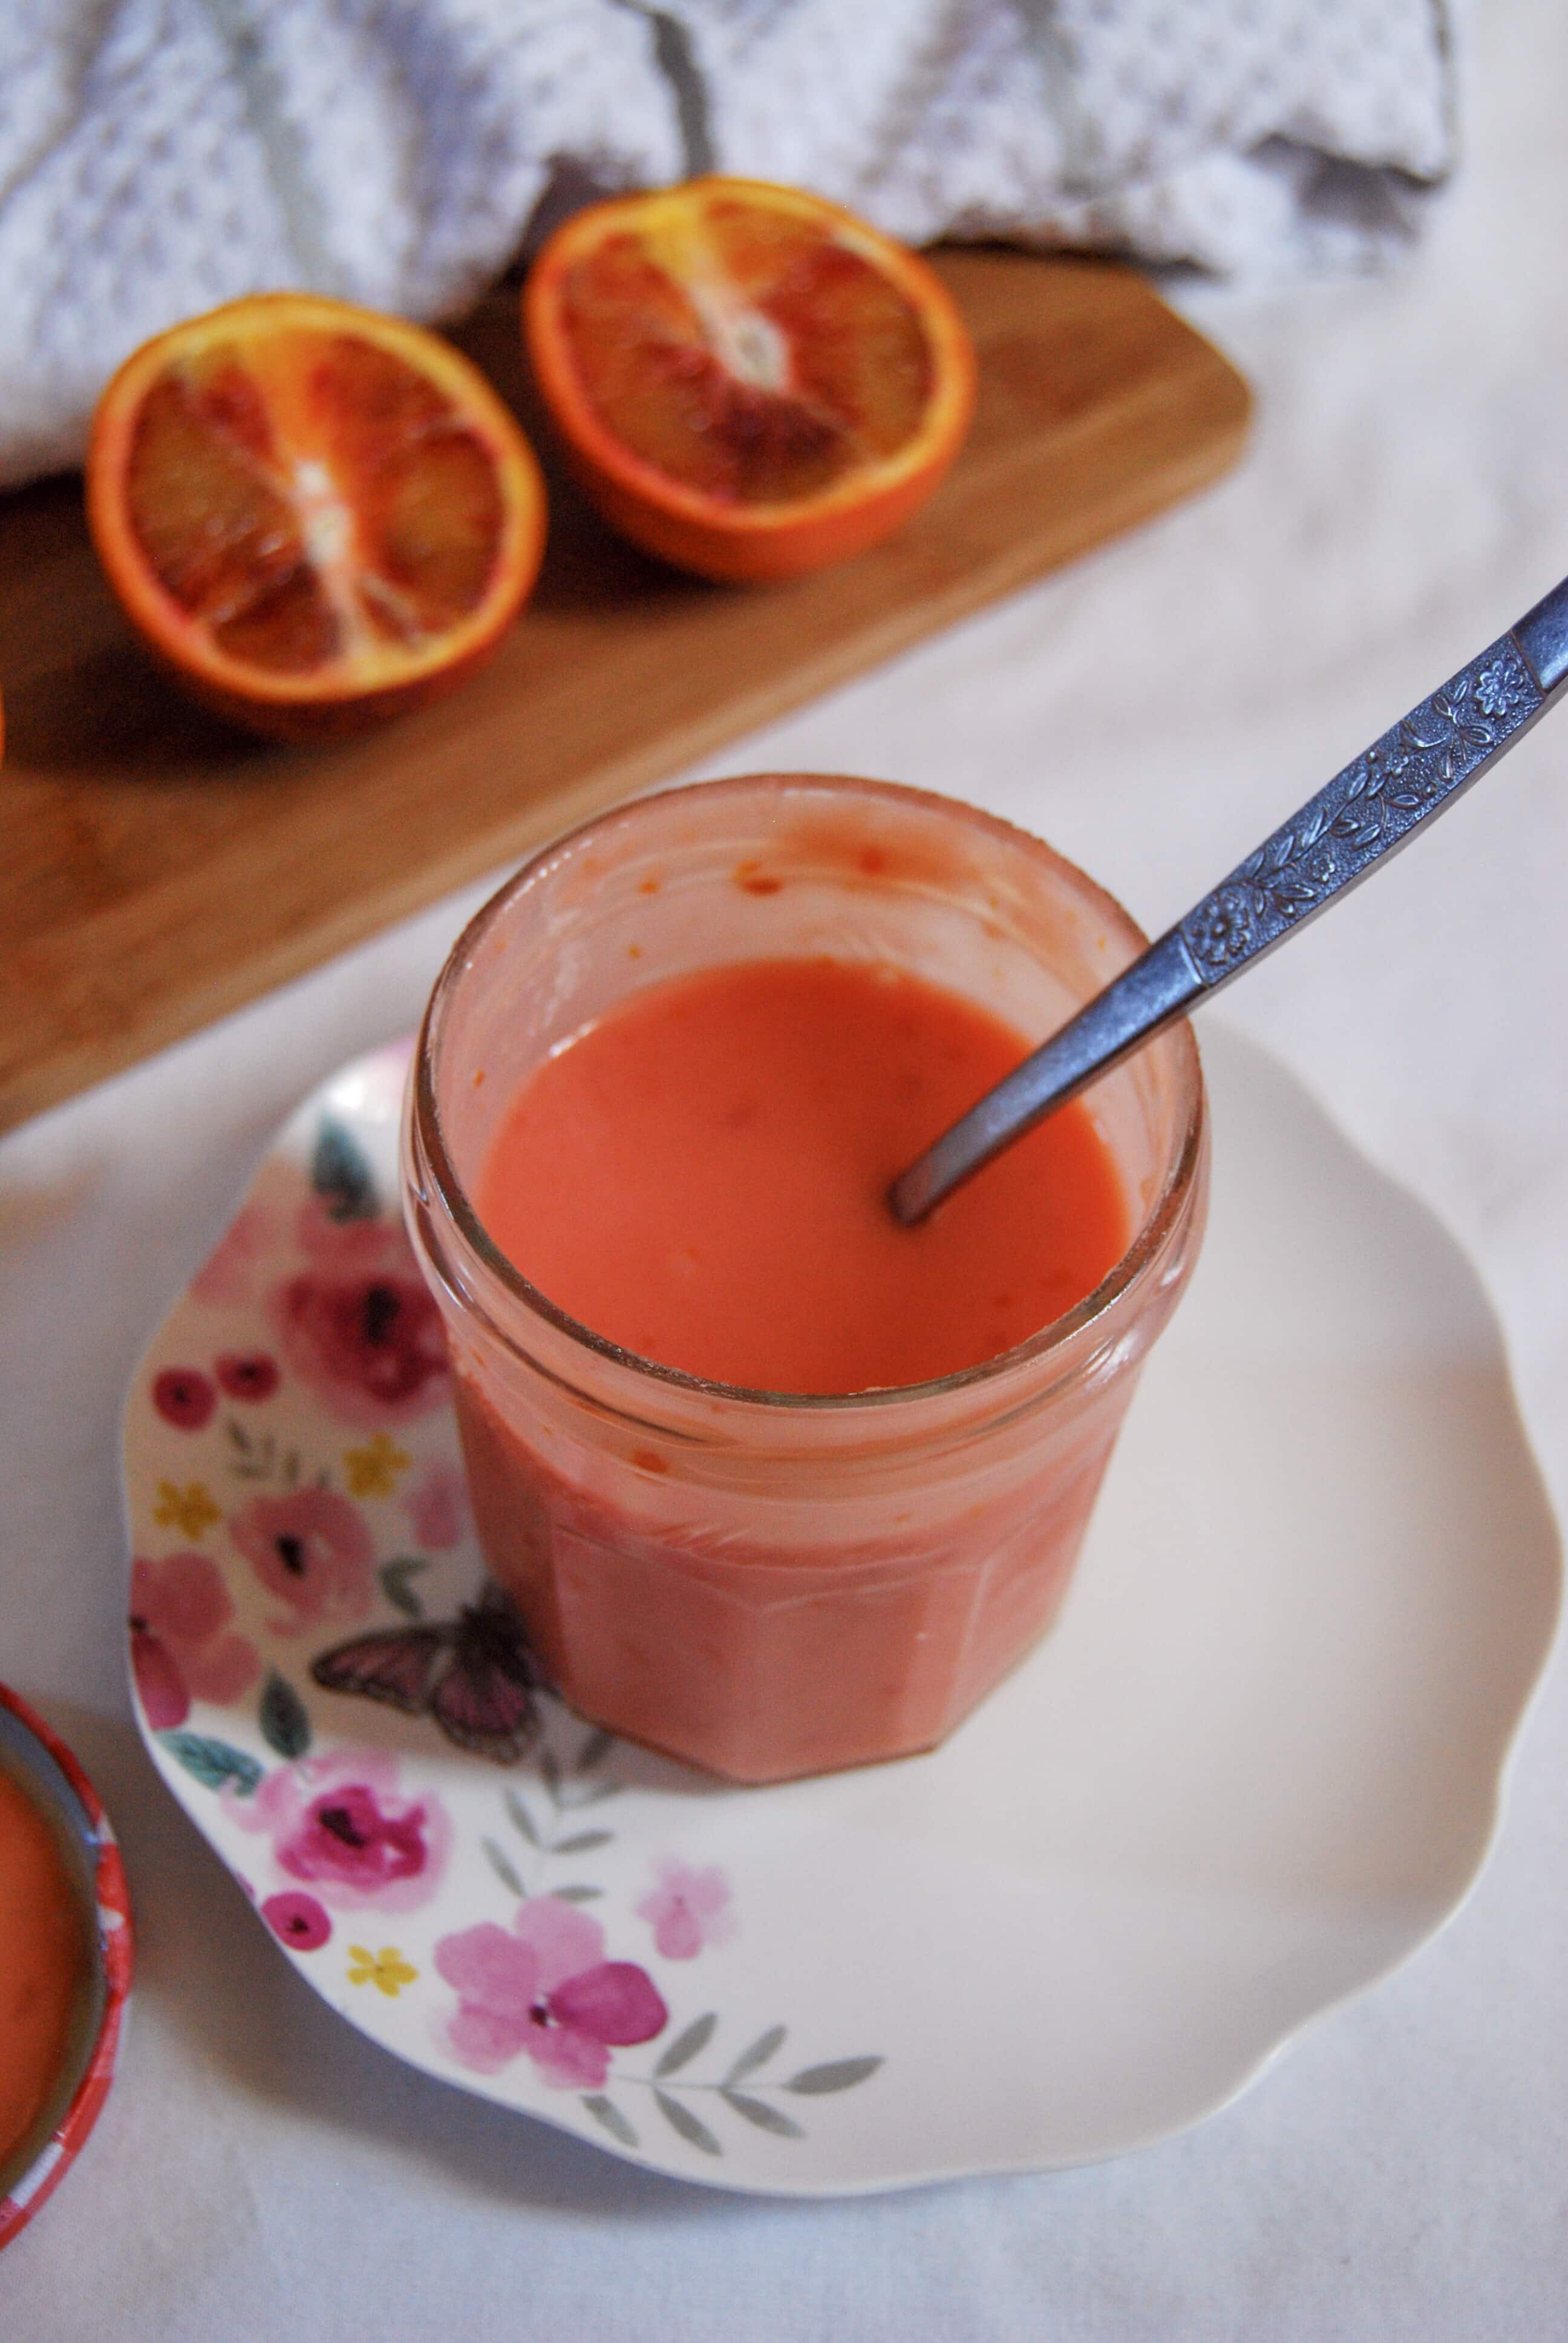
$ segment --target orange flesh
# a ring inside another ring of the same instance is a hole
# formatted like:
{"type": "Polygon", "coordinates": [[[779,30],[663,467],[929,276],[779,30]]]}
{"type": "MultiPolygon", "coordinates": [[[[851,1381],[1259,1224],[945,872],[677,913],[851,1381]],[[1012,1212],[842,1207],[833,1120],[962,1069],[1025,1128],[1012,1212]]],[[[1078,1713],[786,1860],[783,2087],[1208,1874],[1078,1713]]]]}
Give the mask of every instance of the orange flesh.
{"type": "Polygon", "coordinates": [[[880,270],[819,224],[729,196],[663,212],[644,229],[623,228],[608,236],[568,267],[562,292],[562,325],[583,393],[603,427],[644,462],[682,487],[738,507],[786,502],[819,495],[857,469],[889,458],[916,437],[925,417],[936,370],[918,310],[880,270]]]}
{"type": "Polygon", "coordinates": [[[86,1953],[81,1913],[48,1823],[14,1777],[0,1767],[0,2166],[18,2148],[45,2107],[68,2050],[75,2006],[85,1976],[86,1953]]]}
{"type": "Polygon", "coordinates": [[[493,454],[439,387],[401,359],[352,333],[296,328],[210,346],[173,362],[144,397],[134,427],[125,488],[130,525],[148,568],[166,593],[228,658],[280,676],[305,676],[333,666],[379,668],[440,638],[480,605],[495,575],[506,518],[493,454]]]}
{"type": "Polygon", "coordinates": [[[478,1181],[477,1211],[497,1244],[545,1294],[586,1326],[644,1357],[719,1382],[780,1392],[829,1393],[919,1383],[977,1364],[1024,1342],[1089,1294],[1126,1248],[1128,1209],[1110,1153],[1081,1103],[1060,1111],[912,1232],[896,1225],[884,1201],[892,1176],[1027,1052],[1027,1041],[986,1011],[904,973],[860,964],[818,960],[738,964],[648,988],[588,1029],[533,1071],[498,1126],[478,1181]]]}

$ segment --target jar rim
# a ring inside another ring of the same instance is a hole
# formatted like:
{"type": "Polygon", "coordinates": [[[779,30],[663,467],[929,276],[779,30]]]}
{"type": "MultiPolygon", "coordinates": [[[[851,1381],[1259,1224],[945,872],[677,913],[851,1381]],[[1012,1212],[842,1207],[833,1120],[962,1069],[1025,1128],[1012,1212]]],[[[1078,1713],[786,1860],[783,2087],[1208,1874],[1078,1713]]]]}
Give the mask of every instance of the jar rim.
{"type": "MultiPolygon", "coordinates": [[[[1190,1201],[1204,1146],[1208,1111],[1196,1040],[1186,1019],[1166,1029],[1151,1046],[1169,1043],[1177,1052],[1179,1131],[1163,1182],[1133,1236],[1100,1282],[1068,1312],[1020,1343],[974,1365],[916,1383],[876,1386],[843,1393],[790,1393],[715,1381],[645,1357],[598,1333],[554,1302],[494,1243],[455,1167],[442,1124],[432,1061],[446,1006],[495,920],[564,859],[598,843],[645,815],[649,807],[753,792],[763,783],[902,806],[959,823],[1070,879],[1081,896],[1142,950],[1150,940],[1130,912],[1081,868],[1032,834],[964,800],[902,784],[824,772],[757,772],[647,793],[586,820],[541,848],[491,895],[463,928],[440,970],[420,1025],[410,1076],[409,1115],[413,1136],[443,1206],[462,1242],[514,1302],[582,1350],[645,1383],[694,1398],[792,1415],[840,1416],[887,1408],[903,1411],[980,1390],[1068,1349],[1139,1283],[1163,1250],[1190,1201]]],[[[521,1348],[498,1326],[493,1330],[512,1349],[521,1348]]]]}

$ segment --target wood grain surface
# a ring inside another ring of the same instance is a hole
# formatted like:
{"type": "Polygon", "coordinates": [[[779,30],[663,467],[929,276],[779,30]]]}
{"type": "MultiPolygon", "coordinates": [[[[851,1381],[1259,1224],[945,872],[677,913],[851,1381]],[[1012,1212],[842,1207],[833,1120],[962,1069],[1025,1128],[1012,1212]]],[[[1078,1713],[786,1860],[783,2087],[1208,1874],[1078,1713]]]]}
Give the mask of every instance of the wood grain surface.
{"type": "MultiPolygon", "coordinates": [[[[614,539],[551,468],[551,539],[537,595],[491,665],[453,698],[364,740],[309,750],[261,745],[202,714],[163,681],[128,636],[95,565],[75,478],[0,498],[0,673],[8,736],[0,782],[0,1129],[194,1030],[462,883],[522,856],[556,830],[683,766],[1150,515],[1217,476],[1240,452],[1250,401],[1239,376],[1131,271],[1109,264],[980,250],[938,256],[980,350],[980,400],[970,443],[939,496],[900,538],[842,568],[779,588],[714,588],[660,568],[614,539]]],[[[549,468],[548,440],[522,376],[512,294],[497,294],[456,335],[518,407],[549,468]]]]}

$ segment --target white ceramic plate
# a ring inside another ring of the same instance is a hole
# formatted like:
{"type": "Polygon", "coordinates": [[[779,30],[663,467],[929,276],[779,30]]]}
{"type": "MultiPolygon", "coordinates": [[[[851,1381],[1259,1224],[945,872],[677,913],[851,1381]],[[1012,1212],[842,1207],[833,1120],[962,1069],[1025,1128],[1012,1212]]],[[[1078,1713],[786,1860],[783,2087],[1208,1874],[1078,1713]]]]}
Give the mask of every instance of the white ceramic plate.
{"type": "Polygon", "coordinates": [[[848,1775],[763,1790],[729,1790],[590,1730],[546,1696],[534,1747],[507,1767],[453,1747],[436,1722],[316,1684],[311,1662],[368,1632],[402,1634],[377,1660],[436,1706],[462,1604],[479,1589],[451,1421],[394,1210],[400,1052],[362,1060],[306,1102],[276,1142],[229,1236],[157,1333],[129,1396],[125,1435],[142,1731],[164,1778],[322,1996],[366,2034],[428,2071],[669,2173],[737,2189],[837,2194],[1107,2157],[1218,2109],[1308,2020],[1389,1971],[1455,1911],[1485,1856],[1510,1745],[1549,1646],[1561,1588],[1556,1535],[1513,1404],[1499,1336],[1472,1271],[1425,1211],[1358,1156],[1293,1081],[1254,1049],[1211,1025],[1204,1035],[1217,1136],[1212,1225],[1194,1287],[1145,1374],[1061,1625],[940,1753],[848,1775]]]}

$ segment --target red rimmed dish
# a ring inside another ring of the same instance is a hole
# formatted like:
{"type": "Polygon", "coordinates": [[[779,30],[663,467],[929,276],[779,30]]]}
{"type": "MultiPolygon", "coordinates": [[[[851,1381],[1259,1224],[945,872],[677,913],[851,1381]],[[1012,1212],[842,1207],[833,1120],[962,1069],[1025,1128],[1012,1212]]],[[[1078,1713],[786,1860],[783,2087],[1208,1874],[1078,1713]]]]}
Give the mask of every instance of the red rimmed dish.
{"type": "Polygon", "coordinates": [[[8,1777],[45,1823],[78,1909],[83,1958],[62,2055],[50,2088],[27,2127],[0,2157],[0,2248],[11,2241],[49,2197],[91,2133],[113,2082],[132,1975],[133,1938],[124,1867],[115,1835],[96,1794],[72,1752],[20,1696],[0,1683],[0,1775],[8,1777]]]}

